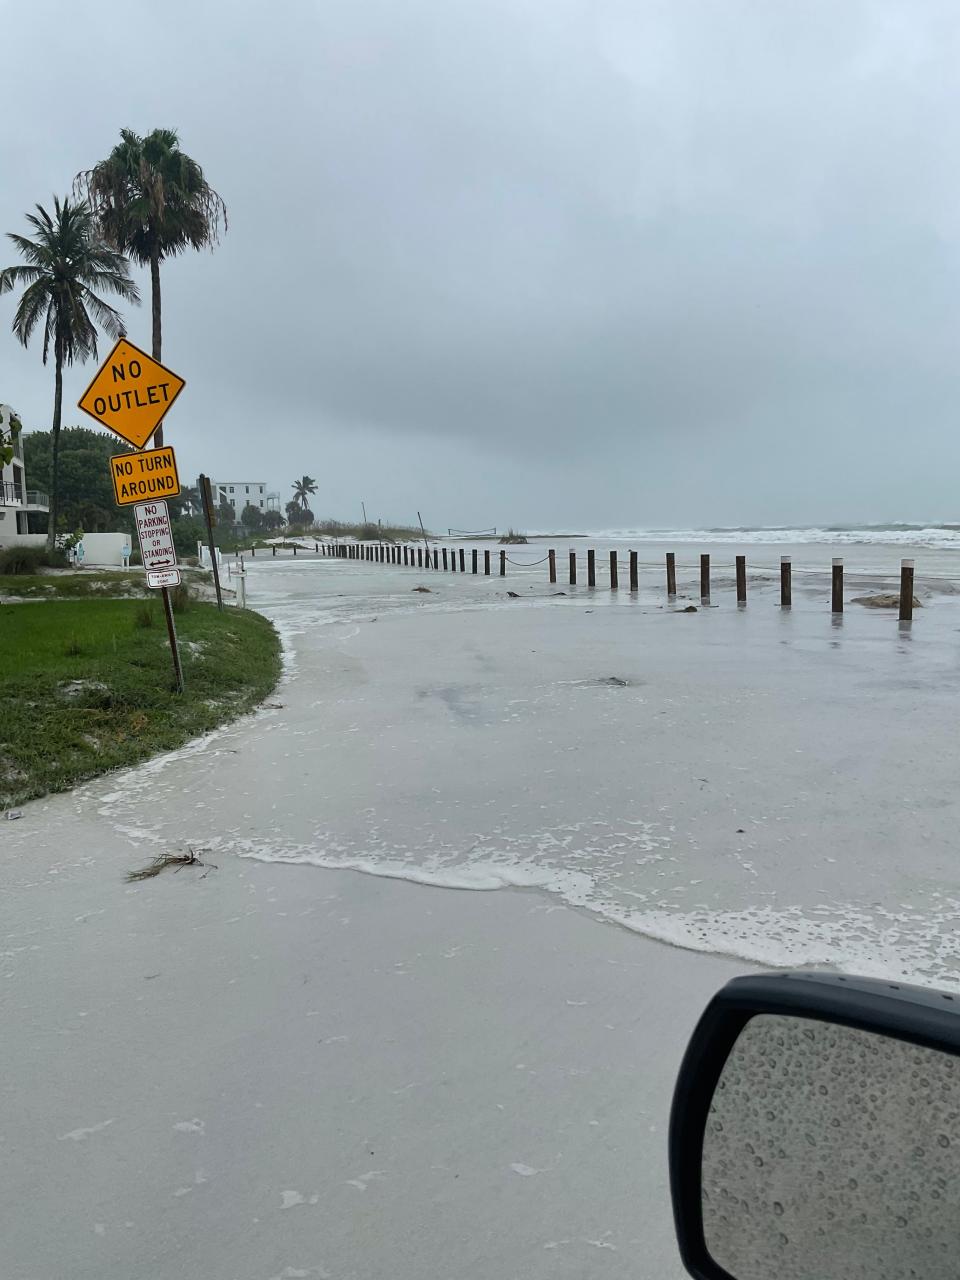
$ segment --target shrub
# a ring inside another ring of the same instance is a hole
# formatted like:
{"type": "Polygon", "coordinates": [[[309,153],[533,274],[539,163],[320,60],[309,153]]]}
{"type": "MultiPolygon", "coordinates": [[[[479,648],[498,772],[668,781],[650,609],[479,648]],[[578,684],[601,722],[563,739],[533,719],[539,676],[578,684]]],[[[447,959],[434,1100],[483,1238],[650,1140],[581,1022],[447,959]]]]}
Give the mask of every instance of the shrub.
{"type": "Polygon", "coordinates": [[[0,551],[0,575],[36,575],[42,567],[65,567],[66,561],[62,553],[48,553],[46,548],[16,544],[0,551]]]}
{"type": "Polygon", "coordinates": [[[144,603],[138,607],[134,615],[134,624],[135,628],[149,629],[153,627],[155,622],[155,613],[152,603],[144,603]]]}
{"type": "Polygon", "coordinates": [[[512,544],[516,545],[523,544],[527,544],[528,540],[524,535],[510,527],[499,539],[500,544],[512,544]]]}
{"type": "Polygon", "coordinates": [[[182,582],[171,590],[171,603],[173,611],[177,613],[184,612],[189,607],[191,599],[188,583],[182,582]]]}

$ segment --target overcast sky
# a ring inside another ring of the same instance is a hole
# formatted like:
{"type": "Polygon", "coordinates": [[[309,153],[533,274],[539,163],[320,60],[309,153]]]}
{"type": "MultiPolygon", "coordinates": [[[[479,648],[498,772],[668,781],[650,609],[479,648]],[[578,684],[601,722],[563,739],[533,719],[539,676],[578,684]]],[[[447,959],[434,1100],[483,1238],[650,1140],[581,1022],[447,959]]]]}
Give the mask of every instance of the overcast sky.
{"type": "MultiPolygon", "coordinates": [[[[110,151],[121,127],[173,126],[228,205],[230,229],[216,253],[192,254],[164,265],[164,358],[188,383],[166,425],[184,476],[266,481],[287,498],[296,475],[317,477],[316,513],[410,519],[419,507],[428,526],[582,528],[960,518],[960,9],[955,0],[316,0],[78,4],[0,0],[4,48],[0,230],[24,230],[22,215],[110,151]]],[[[28,428],[49,426],[54,381],[36,345],[25,353],[8,334],[15,303],[0,298],[0,398],[19,409],[28,428]]],[[[129,337],[149,350],[149,281],[141,280],[145,305],[128,314],[129,337]]],[[[68,372],[64,399],[73,406],[94,371],[91,365],[68,372]]],[[[16,259],[3,240],[1,266],[16,259]]]]}

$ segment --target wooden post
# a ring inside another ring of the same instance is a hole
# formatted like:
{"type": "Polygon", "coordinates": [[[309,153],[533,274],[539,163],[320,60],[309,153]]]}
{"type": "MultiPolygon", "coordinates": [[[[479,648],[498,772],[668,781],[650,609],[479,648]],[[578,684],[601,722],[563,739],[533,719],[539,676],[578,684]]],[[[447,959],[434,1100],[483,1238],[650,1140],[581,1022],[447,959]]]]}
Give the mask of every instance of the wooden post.
{"type": "Polygon", "coordinates": [[[465,550],[461,547],[459,550],[459,569],[460,573],[466,573],[465,562],[465,550]]]}
{"type": "Polygon", "coordinates": [[[841,557],[834,557],[832,563],[832,592],[831,609],[833,613],[843,613],[843,561],[841,557]]]}
{"type": "Polygon", "coordinates": [[[443,571],[444,569],[445,573],[448,569],[448,556],[447,549],[445,546],[442,550],[443,571]]]}
{"type": "MultiPolygon", "coordinates": [[[[199,478],[199,485],[207,534],[207,541],[211,559],[211,566],[216,593],[218,610],[222,612],[223,608],[223,602],[216,551],[213,535],[213,528],[214,512],[212,500],[212,491],[209,479],[202,474],[199,478]]],[[[277,555],[275,543],[273,549],[273,556],[277,555]]],[[[176,667],[179,658],[174,660],[176,667]]]]}
{"type": "Polygon", "coordinates": [[[588,587],[594,588],[596,584],[595,559],[595,553],[593,549],[589,549],[587,553],[588,587]]]}
{"type": "Polygon", "coordinates": [[[781,593],[781,608],[792,608],[792,564],[790,556],[781,556],[780,567],[781,593]]]}
{"type": "Polygon", "coordinates": [[[294,544],[293,549],[293,554],[294,558],[296,558],[297,552],[297,544],[294,544]]]}
{"type": "Polygon", "coordinates": [[[736,555],[736,582],[737,598],[738,604],[746,604],[747,598],[746,559],[745,555],[736,555]]]}
{"type": "Polygon", "coordinates": [[[667,590],[668,598],[675,598],[677,593],[676,580],[676,558],[674,552],[668,552],[666,555],[666,568],[667,590]]]}
{"type": "Polygon", "coordinates": [[[499,553],[500,567],[500,577],[506,577],[506,551],[502,548],[499,553]]]}
{"type": "Polygon", "coordinates": [[[575,550],[571,549],[569,552],[569,585],[576,585],[577,581],[577,562],[575,550]]]}
{"type": "Polygon", "coordinates": [[[438,549],[435,547],[433,550],[433,566],[434,570],[439,570],[439,558],[438,549]]]}
{"type": "Polygon", "coordinates": [[[548,553],[549,571],[549,583],[554,586],[557,582],[556,565],[556,560],[555,549],[549,549],[548,553]]]}
{"type": "Polygon", "coordinates": [[[710,597],[710,558],[709,554],[701,554],[700,559],[700,592],[701,602],[709,601],[710,597]]]}
{"type": "Polygon", "coordinates": [[[274,559],[276,555],[276,545],[272,545],[272,555],[274,559]]]}
{"type": "Polygon", "coordinates": [[[474,547],[472,550],[472,572],[475,576],[478,572],[478,550],[474,547]]]}
{"type": "Polygon", "coordinates": [[[914,571],[914,561],[910,559],[901,559],[901,566],[899,616],[899,621],[911,621],[913,617],[914,571]]]}
{"type": "Polygon", "coordinates": [[[417,551],[417,564],[418,568],[423,568],[423,549],[418,546],[417,551]]]}
{"type": "Polygon", "coordinates": [[[484,549],[484,576],[490,576],[490,553],[489,549],[484,549]]]}
{"type": "Polygon", "coordinates": [[[610,582],[611,590],[618,590],[618,558],[616,550],[609,553],[610,569],[610,582]]]}
{"type": "Polygon", "coordinates": [[[630,590],[637,593],[639,589],[638,562],[638,552],[634,551],[630,551],[630,570],[630,590]]]}
{"type": "Polygon", "coordinates": [[[319,545],[315,540],[315,554],[319,554],[319,545]]]}
{"type": "Polygon", "coordinates": [[[402,551],[403,559],[403,565],[406,566],[408,565],[408,548],[406,544],[403,547],[403,553],[402,551]]]}

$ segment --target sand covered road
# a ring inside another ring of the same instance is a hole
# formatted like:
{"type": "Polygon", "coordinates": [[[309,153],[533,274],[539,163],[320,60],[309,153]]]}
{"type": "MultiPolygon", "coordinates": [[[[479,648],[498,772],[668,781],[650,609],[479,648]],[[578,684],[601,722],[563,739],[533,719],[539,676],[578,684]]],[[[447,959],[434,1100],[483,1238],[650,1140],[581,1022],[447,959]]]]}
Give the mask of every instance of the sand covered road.
{"type": "Polygon", "coordinates": [[[676,1277],[666,1186],[665,1123],[672,1078],[687,1035],[707,997],[725,978],[755,962],[820,963],[954,982],[956,645],[952,602],[927,608],[911,636],[869,611],[838,626],[802,604],[787,618],[768,606],[668,617],[651,601],[558,598],[507,603],[499,583],[433,582],[430,596],[412,597],[410,577],[313,564],[248,566],[250,591],[284,630],[293,665],[271,708],[171,757],[32,806],[4,830],[2,1013],[5,1035],[2,1224],[10,1273],[30,1277],[220,1276],[248,1280],[301,1276],[676,1277]],[[123,876],[159,851],[194,846],[216,869],[186,869],[130,886],[123,876]]]}

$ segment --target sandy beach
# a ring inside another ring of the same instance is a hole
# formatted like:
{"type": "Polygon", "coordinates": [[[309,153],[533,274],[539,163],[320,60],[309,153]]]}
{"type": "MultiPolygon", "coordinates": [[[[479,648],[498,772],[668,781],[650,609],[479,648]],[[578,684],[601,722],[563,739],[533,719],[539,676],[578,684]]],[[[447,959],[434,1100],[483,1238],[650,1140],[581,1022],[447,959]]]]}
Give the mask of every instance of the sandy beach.
{"type": "MultiPolygon", "coordinates": [[[[508,582],[311,559],[247,562],[248,600],[276,620],[287,646],[288,674],[268,708],[178,753],[24,808],[21,820],[3,824],[2,1000],[5,1052],[1,1222],[8,1273],[29,1279],[212,1276],[246,1280],[304,1277],[679,1277],[666,1184],[665,1130],[671,1086],[685,1040],[709,994],[729,976],[759,965],[824,965],[958,987],[955,759],[958,609],[945,571],[918,580],[925,605],[908,631],[888,613],[849,606],[841,621],[829,615],[820,547],[797,578],[793,611],[779,611],[772,577],[752,580],[749,608],[737,610],[721,563],[710,610],[671,613],[651,569],[638,595],[547,584],[542,568],[512,567],[508,582]],[[162,851],[194,847],[210,865],[128,885],[123,876],[162,851]]],[[[849,594],[890,586],[866,565],[849,594]]],[[[693,556],[682,565],[681,592],[693,590],[693,556]]]]}

